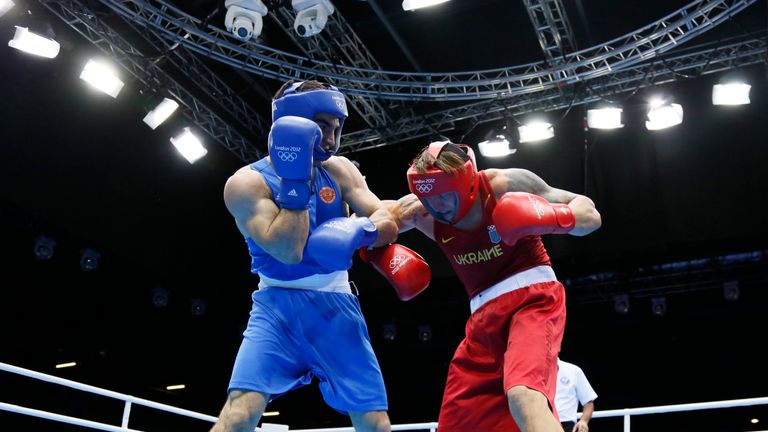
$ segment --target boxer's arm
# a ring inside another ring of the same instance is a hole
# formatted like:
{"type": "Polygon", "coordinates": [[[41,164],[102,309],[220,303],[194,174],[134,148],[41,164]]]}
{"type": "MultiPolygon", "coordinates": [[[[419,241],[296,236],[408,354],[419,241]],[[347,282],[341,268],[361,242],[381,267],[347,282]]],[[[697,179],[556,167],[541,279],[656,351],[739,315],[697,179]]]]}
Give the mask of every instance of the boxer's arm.
{"type": "Polygon", "coordinates": [[[378,232],[378,236],[372,247],[382,246],[396,241],[398,230],[390,212],[385,208],[382,202],[369,188],[364,178],[358,169],[346,157],[334,156],[325,162],[325,166],[334,177],[342,191],[342,200],[348,204],[350,209],[355,215],[367,217],[374,223],[378,232]]]}
{"type": "Polygon", "coordinates": [[[490,169],[486,171],[497,199],[507,192],[525,192],[541,196],[551,203],[559,203],[568,205],[571,209],[576,221],[575,228],[568,233],[575,236],[584,236],[598,229],[601,225],[601,217],[595,206],[594,202],[588,197],[565,190],[552,187],[537,175],[530,171],[523,169],[506,169],[500,170],[490,169]]]}
{"type": "Polygon", "coordinates": [[[413,194],[408,194],[397,200],[383,200],[384,204],[391,214],[397,226],[399,232],[404,232],[416,228],[430,238],[434,240],[434,220],[418,198],[413,194]]]}
{"type": "Polygon", "coordinates": [[[280,209],[273,201],[271,191],[259,173],[247,168],[240,170],[228,179],[224,189],[224,200],[227,208],[235,219],[238,228],[243,235],[250,238],[260,247],[276,259],[286,264],[296,264],[302,260],[304,246],[307,240],[309,229],[309,215],[307,211],[301,212],[280,209]]]}

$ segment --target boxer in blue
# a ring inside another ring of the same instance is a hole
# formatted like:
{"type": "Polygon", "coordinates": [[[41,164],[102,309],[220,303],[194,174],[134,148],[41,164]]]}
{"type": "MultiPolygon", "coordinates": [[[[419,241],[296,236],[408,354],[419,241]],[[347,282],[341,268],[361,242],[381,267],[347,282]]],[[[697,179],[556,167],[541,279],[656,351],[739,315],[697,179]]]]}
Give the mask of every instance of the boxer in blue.
{"type": "MultiPolygon", "coordinates": [[[[273,123],[269,136],[269,156],[238,170],[225,184],[224,200],[246,242],[251,258],[251,271],[260,277],[259,289],[252,294],[253,307],[233,369],[226,402],[212,431],[254,431],[270,399],[317,379],[325,401],[331,407],[348,415],[357,431],[390,431],[386,393],[380,369],[373,351],[357,297],[350,292],[347,270],[352,265],[352,256],[360,247],[387,247],[397,237],[397,228],[390,214],[370,190],[358,169],[345,157],[333,156],[339,149],[341,132],[347,113],[344,95],[332,86],[315,81],[299,82],[288,81],[276,94],[272,104],[273,123]],[[357,217],[349,218],[349,208],[357,217]]],[[[399,272],[405,277],[412,266],[422,272],[425,264],[415,254],[399,272]]]]}

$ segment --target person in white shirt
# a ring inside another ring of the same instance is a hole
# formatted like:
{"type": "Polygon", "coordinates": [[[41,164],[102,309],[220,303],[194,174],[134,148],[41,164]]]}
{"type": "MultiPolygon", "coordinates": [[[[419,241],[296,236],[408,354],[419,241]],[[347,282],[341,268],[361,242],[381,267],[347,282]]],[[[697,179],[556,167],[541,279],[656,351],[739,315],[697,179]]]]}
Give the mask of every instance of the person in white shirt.
{"type": "Polygon", "coordinates": [[[558,370],[555,403],[557,412],[565,432],[589,432],[588,423],[594,411],[594,401],[598,396],[590,384],[581,368],[573,364],[558,359],[558,370]],[[583,406],[582,418],[577,418],[578,407],[579,403],[583,406]]]}

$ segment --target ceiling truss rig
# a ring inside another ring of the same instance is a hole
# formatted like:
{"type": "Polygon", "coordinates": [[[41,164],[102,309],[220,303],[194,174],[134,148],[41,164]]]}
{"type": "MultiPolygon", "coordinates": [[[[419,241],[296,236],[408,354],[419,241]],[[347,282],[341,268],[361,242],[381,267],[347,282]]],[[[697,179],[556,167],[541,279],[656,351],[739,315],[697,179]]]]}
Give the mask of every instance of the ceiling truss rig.
{"type": "Polygon", "coordinates": [[[534,93],[610,74],[617,70],[627,68],[674,48],[707,31],[753,4],[758,0],[695,0],[679,10],[655,22],[633,32],[600,45],[565,55],[561,63],[551,67],[546,61],[503,68],[464,72],[438,73],[421,73],[373,70],[358,66],[338,64],[285,52],[254,42],[239,41],[222,29],[209,25],[203,28],[200,21],[165,1],[159,0],[137,0],[131,1],[99,0],[114,11],[148,27],[154,27],[167,38],[185,45],[191,50],[216,60],[258,75],[282,81],[290,79],[323,78],[335,83],[349,95],[364,96],[380,99],[449,101],[495,98],[534,93]]]}

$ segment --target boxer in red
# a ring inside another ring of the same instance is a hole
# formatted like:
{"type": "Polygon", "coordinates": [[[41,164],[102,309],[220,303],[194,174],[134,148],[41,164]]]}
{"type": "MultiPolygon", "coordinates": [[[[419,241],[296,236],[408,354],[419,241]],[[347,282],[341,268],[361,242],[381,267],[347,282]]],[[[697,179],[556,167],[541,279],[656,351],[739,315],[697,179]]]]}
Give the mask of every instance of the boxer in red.
{"type": "Polygon", "coordinates": [[[385,202],[392,213],[401,232],[415,228],[434,240],[446,255],[469,295],[472,314],[467,322],[465,338],[456,351],[450,365],[438,423],[440,432],[501,431],[562,431],[554,409],[557,362],[566,317],[564,288],[556,278],[540,236],[546,234],[586,235],[601,227],[601,218],[592,200],[585,196],[552,187],[532,172],[522,169],[497,169],[477,170],[473,151],[468,146],[446,142],[434,142],[416,157],[407,172],[410,194],[396,201],[385,202]]]}

